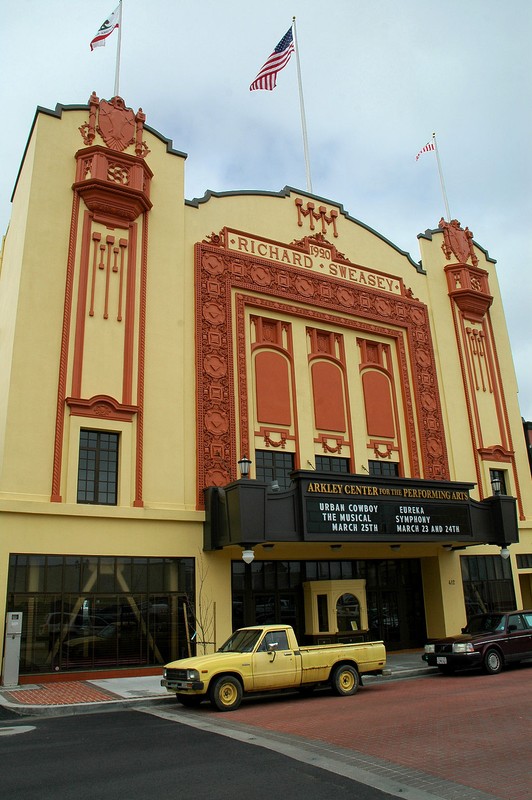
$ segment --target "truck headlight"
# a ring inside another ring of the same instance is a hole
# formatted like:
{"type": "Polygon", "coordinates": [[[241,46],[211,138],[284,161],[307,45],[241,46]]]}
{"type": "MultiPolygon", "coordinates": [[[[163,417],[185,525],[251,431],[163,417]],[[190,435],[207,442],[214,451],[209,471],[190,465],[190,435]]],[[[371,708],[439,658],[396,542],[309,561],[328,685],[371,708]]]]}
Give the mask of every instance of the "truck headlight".
{"type": "Polygon", "coordinates": [[[435,645],[433,644],[426,644],[424,648],[426,654],[427,653],[435,653],[435,645]]]}
{"type": "Polygon", "coordinates": [[[474,648],[471,642],[462,642],[458,643],[453,643],[452,648],[452,653],[469,653],[474,652],[474,648]]]}
{"type": "Polygon", "coordinates": [[[189,681],[195,681],[199,680],[199,674],[198,670],[194,669],[190,669],[186,671],[187,676],[186,680],[189,681]]]}

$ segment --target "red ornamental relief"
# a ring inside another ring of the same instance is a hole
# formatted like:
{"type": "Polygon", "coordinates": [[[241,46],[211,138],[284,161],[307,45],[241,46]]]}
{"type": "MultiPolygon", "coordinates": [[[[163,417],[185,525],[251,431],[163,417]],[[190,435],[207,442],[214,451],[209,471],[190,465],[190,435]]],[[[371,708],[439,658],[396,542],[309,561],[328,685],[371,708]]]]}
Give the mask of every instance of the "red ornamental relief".
{"type": "Polygon", "coordinates": [[[441,247],[448,261],[453,254],[459,263],[466,264],[469,258],[475,267],[478,263],[478,259],[474,251],[473,242],[473,234],[468,228],[462,229],[458,220],[451,220],[451,222],[447,222],[442,218],[439,223],[439,228],[443,231],[444,241],[441,247]]]}
{"type": "MultiPolygon", "coordinates": [[[[150,152],[142,138],[146,116],[140,108],[136,114],[126,106],[124,100],[118,96],[113,97],[110,101],[100,100],[94,91],[89,99],[89,121],[79,128],[85,145],[90,146],[94,143],[96,132],[100,134],[105,144],[109,149],[121,152],[131,145],[135,144],[135,155],[143,158],[150,152]]],[[[124,176],[119,175],[121,182],[124,176]]]]}
{"type": "MultiPolygon", "coordinates": [[[[396,340],[408,438],[412,444],[409,453],[413,477],[423,476],[428,479],[449,479],[447,453],[427,310],[426,306],[405,293],[384,298],[381,293],[365,287],[346,286],[343,281],[317,274],[302,273],[300,268],[270,262],[266,268],[261,258],[224,249],[225,232],[221,232],[215,244],[205,242],[196,244],[196,312],[197,416],[205,422],[198,430],[198,506],[203,506],[202,488],[211,485],[224,485],[235,479],[238,459],[251,448],[248,433],[248,392],[245,356],[245,307],[252,307],[311,320],[320,325],[334,324],[367,334],[382,334],[396,340]],[[231,293],[236,289],[236,337],[231,313],[231,293]],[[235,365],[237,370],[237,398],[233,389],[235,365]],[[236,440],[238,414],[240,439],[236,440]]],[[[308,246],[308,240],[301,240],[301,250],[308,246]]]]}

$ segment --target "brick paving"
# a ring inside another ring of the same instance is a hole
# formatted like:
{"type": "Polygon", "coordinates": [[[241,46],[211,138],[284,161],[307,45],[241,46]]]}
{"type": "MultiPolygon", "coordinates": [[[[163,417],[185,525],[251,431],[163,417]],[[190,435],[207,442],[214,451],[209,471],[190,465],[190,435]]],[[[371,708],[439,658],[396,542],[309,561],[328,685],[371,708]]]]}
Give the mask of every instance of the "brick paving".
{"type": "Polygon", "coordinates": [[[270,702],[246,702],[238,711],[231,714],[232,721],[282,734],[292,735],[354,751],[441,779],[485,792],[503,800],[532,800],[532,668],[523,667],[493,676],[472,673],[449,677],[436,676],[397,683],[369,683],[353,698],[334,698],[325,694],[303,701],[281,700],[282,705],[270,702]]]}
{"type": "Polygon", "coordinates": [[[52,683],[32,688],[8,691],[3,691],[7,700],[24,705],[43,705],[47,706],[76,704],[81,703],[109,702],[116,699],[117,696],[93,686],[88,683],[77,681],[68,682],[52,683]]]}

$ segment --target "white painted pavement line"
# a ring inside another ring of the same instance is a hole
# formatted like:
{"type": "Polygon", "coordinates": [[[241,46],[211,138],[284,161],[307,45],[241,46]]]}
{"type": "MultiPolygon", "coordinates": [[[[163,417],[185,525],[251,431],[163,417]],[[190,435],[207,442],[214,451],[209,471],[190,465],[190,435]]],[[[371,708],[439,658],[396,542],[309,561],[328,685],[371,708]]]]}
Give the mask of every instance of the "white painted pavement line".
{"type": "Polygon", "coordinates": [[[33,730],[35,730],[35,726],[20,725],[22,726],[16,726],[0,727],[0,736],[11,736],[24,733],[27,733],[33,730]]]}

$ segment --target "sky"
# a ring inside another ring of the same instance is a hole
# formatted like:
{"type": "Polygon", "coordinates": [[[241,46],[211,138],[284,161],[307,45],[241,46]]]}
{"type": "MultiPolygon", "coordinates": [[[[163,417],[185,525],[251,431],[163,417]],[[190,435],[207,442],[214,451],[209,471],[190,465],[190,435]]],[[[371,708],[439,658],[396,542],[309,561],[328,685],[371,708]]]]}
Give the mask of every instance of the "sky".
{"type": "MultiPolygon", "coordinates": [[[[347,212],[420,260],[417,234],[436,227],[446,210],[434,153],[414,159],[435,131],[451,217],[473,232],[475,241],[495,259],[518,381],[521,416],[532,421],[532,339],[528,317],[532,310],[532,1],[520,0],[335,0],[331,3],[315,0],[271,0],[267,3],[238,0],[124,0],[119,93],[129,107],[145,111],[148,125],[172,140],[175,149],[187,153],[185,191],[188,200],[208,191],[307,189],[295,58],[279,75],[275,91],[249,91],[249,84],[296,17],[313,194],[342,204],[347,212]]],[[[119,0],[3,0],[0,29],[0,97],[4,120],[0,134],[0,234],[7,229],[13,187],[36,108],[86,104],[92,91],[108,100],[114,93],[117,32],[91,53],[89,43],[119,0]]]]}

